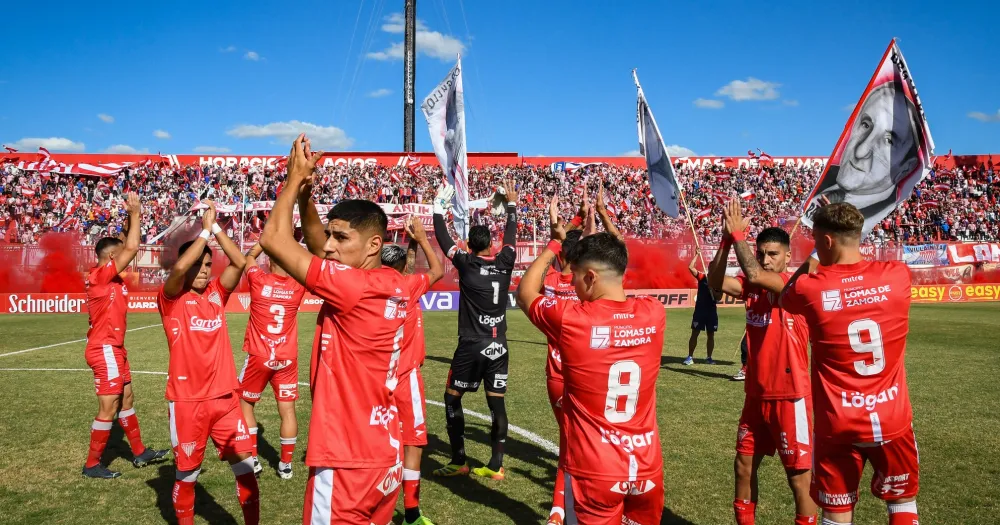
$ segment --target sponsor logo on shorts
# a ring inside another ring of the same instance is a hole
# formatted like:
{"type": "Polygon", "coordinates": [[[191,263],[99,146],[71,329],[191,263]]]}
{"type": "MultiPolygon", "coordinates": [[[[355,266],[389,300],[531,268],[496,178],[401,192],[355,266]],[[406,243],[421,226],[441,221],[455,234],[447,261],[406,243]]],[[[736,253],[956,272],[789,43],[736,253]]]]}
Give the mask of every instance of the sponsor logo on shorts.
{"type": "Polygon", "coordinates": [[[749,428],[745,425],[741,425],[738,427],[737,440],[738,443],[743,441],[749,434],[749,428]]]}
{"type": "Polygon", "coordinates": [[[493,381],[493,387],[496,389],[507,388],[507,374],[496,374],[493,381]]]}
{"type": "Polygon", "coordinates": [[[840,290],[827,290],[822,292],[822,302],[824,311],[839,311],[843,308],[841,292],[840,290]]]}
{"type": "Polygon", "coordinates": [[[858,495],[856,491],[851,493],[837,493],[831,494],[820,490],[818,491],[819,503],[828,506],[843,506],[852,505],[857,502],[858,495]]]}
{"type": "Polygon", "coordinates": [[[249,399],[260,399],[261,395],[261,393],[255,393],[244,390],[242,393],[243,397],[249,399]]]}
{"type": "MultiPolygon", "coordinates": [[[[877,486],[882,495],[890,495],[898,497],[903,495],[906,491],[910,474],[908,473],[898,475],[885,477],[880,480],[876,479],[875,485],[877,486]]],[[[881,474],[876,475],[881,476],[881,474]]]]}
{"type": "Polygon", "coordinates": [[[480,315],[478,319],[480,324],[492,327],[496,326],[503,322],[504,322],[505,317],[504,313],[498,317],[493,317],[485,315],[480,315]]]}
{"type": "Polygon", "coordinates": [[[282,370],[292,364],[292,360],[276,360],[272,359],[265,362],[264,366],[272,370],[282,370]]]}
{"type": "Polygon", "coordinates": [[[501,344],[496,342],[491,343],[491,344],[481,351],[480,353],[491,360],[495,360],[501,357],[507,353],[507,349],[501,344]]]}
{"type": "Polygon", "coordinates": [[[469,383],[467,382],[457,380],[453,380],[452,382],[453,386],[457,387],[458,388],[469,388],[469,383]]]}
{"type": "Polygon", "coordinates": [[[191,457],[197,445],[197,442],[187,442],[180,445],[181,450],[189,457],[191,457]]]}
{"type": "Polygon", "coordinates": [[[645,480],[629,482],[630,481],[617,482],[610,488],[611,492],[626,495],[631,495],[636,496],[644,494],[652,490],[657,485],[651,480],[645,480]]]}
{"type": "Polygon", "coordinates": [[[394,467],[390,468],[383,480],[379,482],[377,489],[386,496],[389,494],[397,490],[401,483],[402,479],[402,464],[398,463],[394,467]]]}

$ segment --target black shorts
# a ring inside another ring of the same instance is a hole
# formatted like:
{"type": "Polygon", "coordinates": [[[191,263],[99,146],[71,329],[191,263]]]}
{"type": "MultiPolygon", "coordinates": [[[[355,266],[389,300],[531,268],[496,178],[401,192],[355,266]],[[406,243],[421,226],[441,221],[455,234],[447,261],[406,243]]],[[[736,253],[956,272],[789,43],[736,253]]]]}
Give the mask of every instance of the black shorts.
{"type": "Polygon", "coordinates": [[[700,315],[697,311],[693,317],[692,325],[692,329],[699,331],[716,332],[718,329],[718,316],[709,314],[700,315]]]}
{"type": "Polygon", "coordinates": [[[472,338],[459,338],[459,342],[453,358],[449,372],[447,387],[460,392],[473,392],[478,391],[480,384],[484,383],[484,389],[488,392],[504,394],[507,388],[509,354],[506,337],[484,339],[472,338]]]}

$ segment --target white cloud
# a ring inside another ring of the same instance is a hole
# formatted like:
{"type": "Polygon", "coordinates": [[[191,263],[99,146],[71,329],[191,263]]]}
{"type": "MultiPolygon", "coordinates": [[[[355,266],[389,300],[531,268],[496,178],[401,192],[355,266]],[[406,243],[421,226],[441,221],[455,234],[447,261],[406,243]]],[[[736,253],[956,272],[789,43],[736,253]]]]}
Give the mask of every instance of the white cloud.
{"type": "Polygon", "coordinates": [[[228,53],[236,51],[236,47],[232,45],[228,46],[228,47],[220,49],[220,52],[224,53],[228,53]]]}
{"type": "Polygon", "coordinates": [[[998,112],[992,114],[988,114],[980,112],[970,112],[967,116],[974,119],[978,120],[982,122],[1000,122],[1000,110],[996,111],[998,112]]]}
{"type": "Polygon", "coordinates": [[[800,106],[799,105],[799,101],[794,99],[787,99],[782,101],[783,104],[787,106],[794,107],[800,106]]]}
{"type": "Polygon", "coordinates": [[[257,52],[253,51],[247,51],[244,56],[245,59],[252,61],[258,61],[262,59],[262,58],[257,52]]]}
{"type": "Polygon", "coordinates": [[[694,101],[694,105],[697,107],[707,109],[720,109],[724,107],[724,102],[719,100],[699,98],[694,101]]]}
{"type": "Polygon", "coordinates": [[[689,148],[678,145],[667,145],[666,149],[671,158],[685,157],[696,156],[695,152],[689,148]]]}
{"type": "Polygon", "coordinates": [[[106,123],[113,123],[115,120],[113,116],[107,114],[101,113],[100,112],[97,116],[100,120],[106,123]]]}
{"type": "Polygon", "coordinates": [[[76,152],[82,152],[85,148],[85,144],[81,142],[76,142],[66,138],[58,137],[52,137],[48,138],[23,138],[13,143],[8,144],[11,147],[20,150],[34,150],[40,147],[43,147],[51,151],[76,152]]]}
{"type": "Polygon", "coordinates": [[[122,144],[118,144],[109,147],[104,150],[103,153],[120,154],[145,154],[149,153],[148,148],[144,148],[140,150],[128,145],[122,144]]]}
{"type": "Polygon", "coordinates": [[[856,103],[851,103],[844,106],[843,106],[842,110],[846,112],[853,112],[856,106],[856,103]]]}
{"type": "Polygon", "coordinates": [[[333,150],[343,150],[350,147],[354,142],[343,130],[334,126],[321,126],[310,123],[294,120],[285,122],[275,122],[263,125],[239,125],[227,131],[228,135],[239,138],[273,138],[277,144],[289,144],[301,133],[305,133],[311,140],[314,149],[333,150]]]}
{"type": "Polygon", "coordinates": [[[155,138],[162,139],[170,139],[171,137],[170,133],[166,131],[158,129],[153,131],[153,135],[155,138]]]}
{"type": "Polygon", "coordinates": [[[192,149],[194,153],[229,153],[231,150],[228,148],[223,147],[207,146],[198,146],[192,149]]]}
{"type": "Polygon", "coordinates": [[[627,157],[637,157],[642,155],[638,149],[633,149],[623,153],[622,156],[627,157]]]}
{"type": "Polygon", "coordinates": [[[385,88],[381,88],[371,92],[366,96],[373,98],[378,98],[386,96],[392,94],[392,90],[385,88]]]}
{"type": "Polygon", "coordinates": [[[735,101],[762,100],[774,100],[779,98],[780,94],[776,89],[782,85],[777,83],[764,81],[750,76],[746,81],[740,80],[735,80],[719,89],[715,94],[718,96],[725,96],[735,101]]]}
{"type": "MultiPolygon", "coordinates": [[[[452,36],[443,34],[437,31],[432,31],[419,19],[416,24],[416,48],[418,53],[444,61],[454,60],[465,49],[465,45],[460,41],[452,36]]],[[[378,60],[398,60],[403,58],[404,47],[402,42],[395,42],[383,51],[370,52],[366,56],[371,59],[378,60]]],[[[404,32],[404,16],[400,13],[393,13],[386,18],[382,28],[383,32],[391,34],[400,34],[404,32]]]]}

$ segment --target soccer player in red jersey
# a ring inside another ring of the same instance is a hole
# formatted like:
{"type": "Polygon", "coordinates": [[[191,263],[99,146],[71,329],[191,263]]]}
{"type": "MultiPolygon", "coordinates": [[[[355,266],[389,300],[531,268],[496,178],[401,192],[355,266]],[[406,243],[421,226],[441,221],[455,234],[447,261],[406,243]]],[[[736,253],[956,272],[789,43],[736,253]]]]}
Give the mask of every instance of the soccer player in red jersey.
{"type": "Polygon", "coordinates": [[[745,302],[748,355],[745,379],[745,400],[738,428],[736,448],[734,514],[738,525],[754,525],[757,497],[757,471],[764,456],[778,454],[785,471],[796,505],[795,525],[814,524],[816,519],[816,506],[809,494],[811,459],[810,393],[808,372],[807,329],[805,318],[780,308],[778,299],[786,283],[793,275],[785,270],[791,257],[789,235],[782,229],[773,227],[762,230],[756,237],[756,251],[743,238],[750,222],[743,217],[738,198],[727,204],[724,215],[724,241],[710,267],[710,286],[745,302]],[[743,274],[735,278],[724,275],[730,248],[735,249],[743,274]]]}
{"type": "Polygon", "coordinates": [[[566,233],[560,221],[552,225],[552,240],[524,275],[517,293],[518,304],[531,320],[560,350],[565,390],[562,405],[566,442],[564,457],[566,522],[593,525],[618,525],[622,523],[659,523],[663,509],[662,458],[656,414],[656,380],[658,375],[666,320],[663,305],[649,297],[627,298],[622,285],[628,257],[625,244],[607,231],[583,238],[564,256],[570,267],[579,301],[561,301],[539,293],[545,272],[561,252],[566,233]]]}
{"type": "Polygon", "coordinates": [[[426,232],[420,220],[414,217],[404,225],[410,240],[407,250],[397,245],[384,245],[381,252],[381,260],[383,265],[406,275],[413,274],[418,246],[425,253],[429,268],[427,273],[416,275],[417,279],[408,281],[411,286],[404,324],[404,336],[398,371],[398,382],[394,395],[402,429],[402,442],[404,449],[402,486],[404,499],[404,524],[409,525],[434,525],[431,521],[421,514],[419,499],[421,473],[420,469],[423,447],[427,446],[425,391],[421,369],[426,355],[422,312],[419,299],[444,275],[444,268],[428,240],[426,232]]]}
{"type": "Polygon", "coordinates": [[[256,525],[259,520],[259,488],[253,471],[252,444],[236,393],[238,385],[225,313],[225,305],[239,282],[245,263],[244,255],[215,222],[216,214],[214,203],[205,201],[208,206],[202,217],[203,230],[197,238],[180,246],[177,259],[157,296],[158,308],[166,335],[170,353],[166,394],[169,404],[170,431],[176,465],[176,479],[173,490],[173,503],[179,525],[192,525],[194,521],[195,486],[208,442],[210,436],[221,458],[229,463],[236,478],[237,494],[246,525],[256,525]],[[213,253],[206,243],[213,234],[230,262],[217,279],[211,279],[213,253]]]}
{"type": "Polygon", "coordinates": [[[310,468],[306,489],[303,524],[358,523],[384,525],[390,523],[402,478],[401,437],[397,406],[393,397],[404,336],[404,321],[412,282],[422,279],[418,276],[402,276],[395,269],[382,267],[380,254],[389,220],[379,206],[369,201],[345,200],[334,206],[327,215],[328,223],[324,226],[311,199],[311,179],[321,152],[313,153],[303,134],[295,139],[289,156],[287,180],[275,203],[259,243],[267,254],[308,290],[325,300],[319,316],[310,366],[310,385],[313,401],[306,463],[310,468]],[[308,252],[294,238],[293,209],[297,199],[308,252]]]}
{"type": "Polygon", "coordinates": [[[253,409],[266,385],[270,384],[276,400],[281,423],[279,431],[280,445],[280,456],[277,472],[282,479],[290,479],[292,475],[292,459],[296,443],[297,428],[295,401],[298,397],[298,344],[297,313],[305,293],[305,288],[293,279],[278,265],[272,261],[269,265],[270,273],[262,271],[255,261],[262,251],[258,243],[247,254],[245,272],[250,289],[250,316],[242,349],[248,354],[239,378],[242,411],[249,428],[253,449],[255,474],[262,471],[257,452],[257,424],[253,409]]]}
{"type": "Polygon", "coordinates": [[[909,269],[902,261],[878,262],[865,261],[859,250],[865,216],[849,203],[835,203],[821,207],[814,216],[813,234],[820,266],[816,273],[798,276],[789,284],[781,300],[785,310],[806,316],[812,345],[812,389],[815,406],[815,436],[812,496],[823,510],[823,525],[851,524],[864,464],[869,461],[875,469],[870,488],[874,496],[887,502],[890,525],[917,525],[916,497],[919,487],[918,454],[912,424],[912,414],[904,365],[909,316],[911,280],[909,269]]]}
{"type": "Polygon", "coordinates": [[[84,476],[94,478],[117,478],[121,473],[106,469],[100,461],[110,435],[115,414],[129,441],[135,467],[140,467],[165,456],[168,450],[152,450],[143,444],[138,420],[135,412],[129,362],[124,344],[127,312],[127,287],[120,275],[133,261],[140,246],[141,203],[136,193],[128,193],[126,206],[129,216],[128,230],[124,244],[119,238],[108,237],[100,239],[95,246],[97,264],[86,274],[86,288],[89,319],[85,357],[94,374],[94,382],[99,405],[97,416],[92,424],[88,456],[82,472],[84,476]]]}

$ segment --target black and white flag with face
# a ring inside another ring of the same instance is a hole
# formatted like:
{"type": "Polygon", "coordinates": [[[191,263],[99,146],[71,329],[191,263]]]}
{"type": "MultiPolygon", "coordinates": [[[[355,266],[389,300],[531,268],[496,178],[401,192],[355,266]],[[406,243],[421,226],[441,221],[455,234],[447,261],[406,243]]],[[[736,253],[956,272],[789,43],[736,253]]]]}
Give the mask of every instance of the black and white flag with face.
{"type": "Polygon", "coordinates": [[[651,191],[657,207],[670,217],[675,218],[679,216],[679,207],[680,191],[672,163],[661,135],[637,77],[634,69],[632,73],[637,90],[637,115],[638,137],[640,152],[646,159],[651,191]]]}
{"type": "Polygon", "coordinates": [[[462,239],[466,239],[469,228],[468,204],[469,200],[469,186],[467,168],[467,145],[465,131],[464,96],[460,56],[455,65],[445,78],[423,101],[421,108],[428,125],[432,147],[450,185],[454,187],[453,213],[455,221],[455,229],[462,239]]]}

